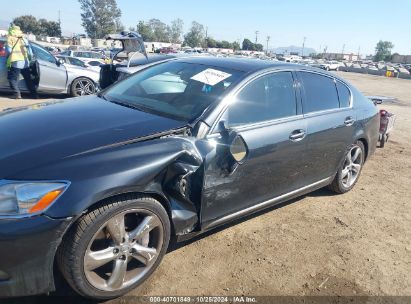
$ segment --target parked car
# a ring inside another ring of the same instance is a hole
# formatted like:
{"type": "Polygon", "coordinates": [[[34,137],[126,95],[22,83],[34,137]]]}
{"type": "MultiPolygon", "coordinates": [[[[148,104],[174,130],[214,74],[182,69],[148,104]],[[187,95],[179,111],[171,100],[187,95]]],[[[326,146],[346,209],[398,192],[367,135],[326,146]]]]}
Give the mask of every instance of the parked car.
{"type": "Polygon", "coordinates": [[[102,52],[98,51],[93,51],[73,50],[67,50],[65,51],[60,53],[59,55],[63,56],[67,56],[77,58],[87,63],[91,61],[98,61],[102,64],[104,64],[106,59],[104,54],[102,52]]]}
{"type": "Polygon", "coordinates": [[[379,116],[377,106],[352,86],[337,76],[304,66],[258,60],[203,57],[194,57],[164,62],[142,70],[97,95],[45,104],[33,110],[20,109],[3,112],[0,116],[0,257],[0,296],[28,295],[49,292],[54,288],[53,267],[56,263],[66,281],[82,296],[99,299],[110,299],[127,293],[147,279],[159,265],[168,248],[170,238],[183,241],[234,220],[326,186],[338,194],[350,191],[359,179],[364,162],[374,153],[379,135],[379,116]]]}
{"type": "MultiPolygon", "coordinates": [[[[74,97],[84,95],[90,95],[96,93],[98,88],[99,74],[98,72],[74,66],[66,66],[44,48],[38,44],[30,42],[35,57],[38,61],[40,70],[40,82],[38,88],[38,93],[57,94],[68,94],[74,97]]],[[[9,83],[7,79],[6,56],[6,52],[1,50],[4,50],[5,38],[0,38],[0,91],[10,91],[9,83]]],[[[21,78],[19,82],[19,86],[23,92],[28,91],[26,87],[25,81],[21,78]]]]}
{"type": "Polygon", "coordinates": [[[326,61],[328,62],[323,62],[311,64],[311,66],[323,69],[323,70],[330,71],[332,70],[337,71],[339,70],[341,66],[339,62],[337,61],[326,61]]]}
{"type": "Polygon", "coordinates": [[[78,58],[67,56],[57,55],[56,57],[66,64],[68,64],[84,68],[89,69],[90,69],[99,73],[100,71],[100,66],[103,64],[99,61],[87,61],[87,62],[78,58]]]}
{"type": "Polygon", "coordinates": [[[406,68],[402,67],[398,67],[397,70],[400,74],[410,75],[410,73],[406,68]]]}

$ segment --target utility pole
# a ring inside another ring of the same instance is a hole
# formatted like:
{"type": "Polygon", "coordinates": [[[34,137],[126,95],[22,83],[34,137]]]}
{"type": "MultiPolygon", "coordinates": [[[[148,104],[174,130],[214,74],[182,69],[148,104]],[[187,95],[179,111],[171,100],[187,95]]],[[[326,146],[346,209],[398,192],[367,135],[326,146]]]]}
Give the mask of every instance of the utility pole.
{"type": "Polygon", "coordinates": [[[267,36],[267,42],[266,53],[268,56],[268,52],[269,42],[271,38],[270,36],[267,36]]]}
{"type": "Polygon", "coordinates": [[[360,46],[358,47],[357,60],[361,59],[360,58],[360,46]]]}
{"type": "Polygon", "coordinates": [[[344,60],[345,45],[346,44],[343,44],[341,55],[343,57],[340,59],[344,60]]]}
{"type": "Polygon", "coordinates": [[[302,51],[302,57],[304,57],[304,51],[305,47],[306,37],[303,38],[302,51]]]}
{"type": "Polygon", "coordinates": [[[255,44],[259,43],[258,42],[258,37],[259,33],[258,29],[256,32],[255,30],[256,39],[255,40],[255,44]]]}
{"type": "Polygon", "coordinates": [[[206,26],[205,36],[204,47],[207,48],[208,48],[208,26],[206,26]]]}

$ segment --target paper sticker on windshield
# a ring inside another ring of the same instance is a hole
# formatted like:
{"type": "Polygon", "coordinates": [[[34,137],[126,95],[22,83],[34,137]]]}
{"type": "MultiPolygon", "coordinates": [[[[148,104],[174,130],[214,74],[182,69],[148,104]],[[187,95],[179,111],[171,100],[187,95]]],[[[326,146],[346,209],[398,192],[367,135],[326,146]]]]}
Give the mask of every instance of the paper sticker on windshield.
{"type": "Polygon", "coordinates": [[[191,79],[197,81],[213,86],[228,78],[233,75],[224,72],[213,69],[207,69],[192,77],[191,79]]]}

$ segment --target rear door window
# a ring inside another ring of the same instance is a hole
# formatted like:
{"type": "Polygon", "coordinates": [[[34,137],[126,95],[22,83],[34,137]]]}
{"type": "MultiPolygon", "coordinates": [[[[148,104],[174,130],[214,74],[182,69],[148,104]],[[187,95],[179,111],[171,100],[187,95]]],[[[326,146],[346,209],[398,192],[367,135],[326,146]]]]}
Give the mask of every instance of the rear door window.
{"type": "Polygon", "coordinates": [[[327,110],[336,109],[340,108],[339,101],[336,86],[333,78],[332,78],[318,74],[306,72],[300,72],[304,94],[305,95],[304,102],[304,113],[309,113],[327,110]]]}

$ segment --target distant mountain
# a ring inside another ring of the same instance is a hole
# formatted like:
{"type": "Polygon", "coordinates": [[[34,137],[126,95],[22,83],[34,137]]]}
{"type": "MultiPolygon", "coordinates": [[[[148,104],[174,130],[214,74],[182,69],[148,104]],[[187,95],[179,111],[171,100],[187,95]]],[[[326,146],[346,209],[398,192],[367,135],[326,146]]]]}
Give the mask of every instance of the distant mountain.
{"type": "Polygon", "coordinates": [[[0,21],[0,29],[8,29],[9,26],[11,21],[1,20],[0,21]]]}
{"type": "MultiPolygon", "coordinates": [[[[287,47],[280,47],[272,49],[270,51],[277,54],[284,54],[297,53],[300,55],[302,55],[302,47],[294,46],[289,46],[287,47]]],[[[307,56],[313,53],[317,53],[317,51],[315,49],[307,47],[305,47],[304,50],[304,55],[307,56]]]]}

